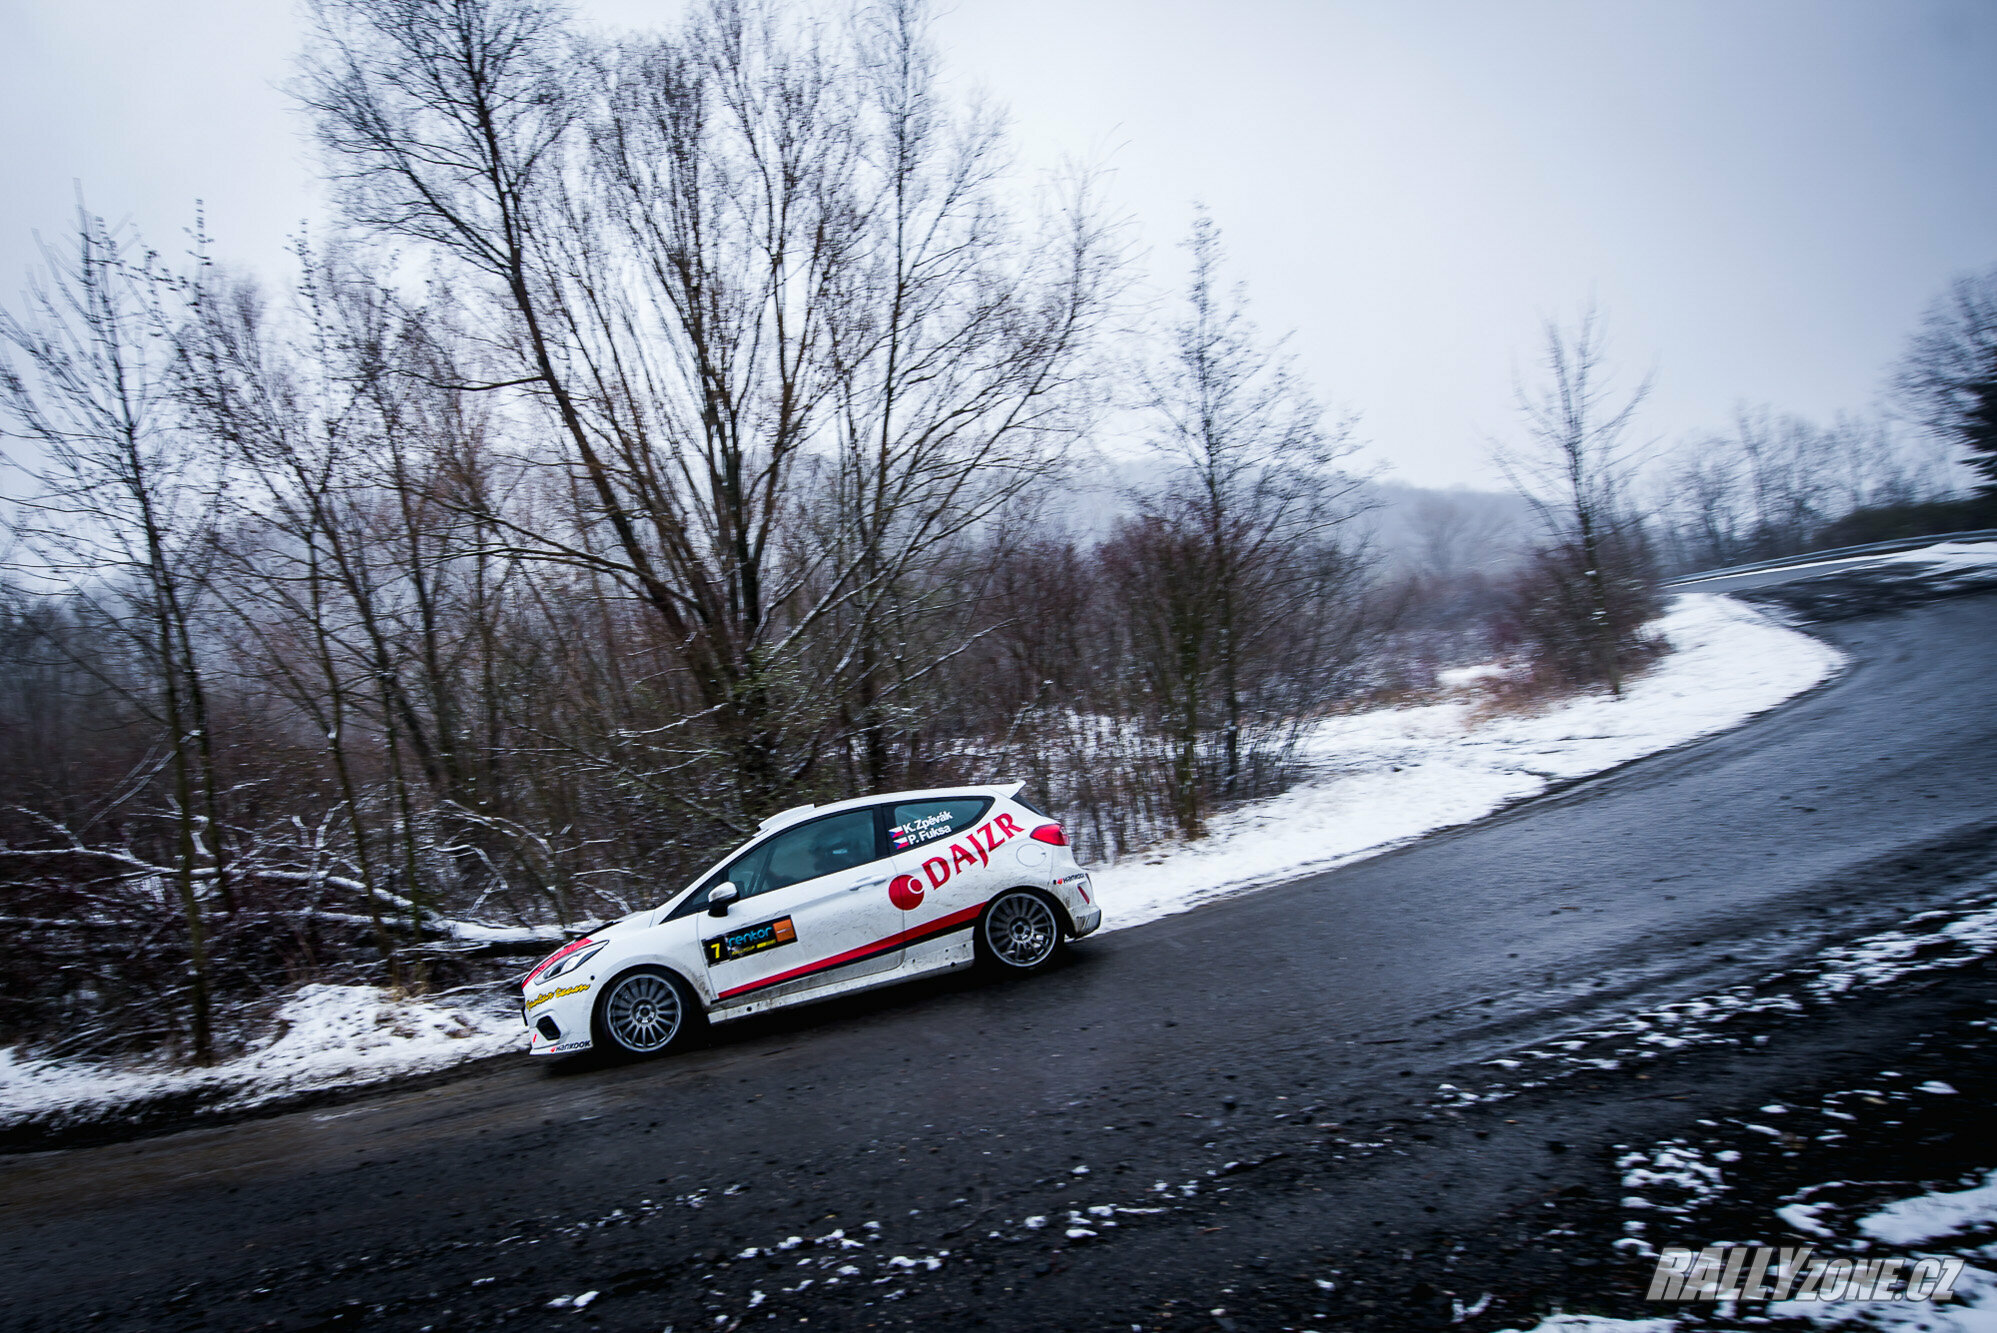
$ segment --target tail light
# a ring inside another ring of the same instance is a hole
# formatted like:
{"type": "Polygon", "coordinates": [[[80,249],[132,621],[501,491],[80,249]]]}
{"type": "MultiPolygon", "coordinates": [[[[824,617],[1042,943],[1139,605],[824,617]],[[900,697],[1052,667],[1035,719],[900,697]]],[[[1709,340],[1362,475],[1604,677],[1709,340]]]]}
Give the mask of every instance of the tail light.
{"type": "Polygon", "coordinates": [[[1050,823],[1035,828],[1029,835],[1032,839],[1055,846],[1067,846],[1069,842],[1061,825],[1050,823]]]}

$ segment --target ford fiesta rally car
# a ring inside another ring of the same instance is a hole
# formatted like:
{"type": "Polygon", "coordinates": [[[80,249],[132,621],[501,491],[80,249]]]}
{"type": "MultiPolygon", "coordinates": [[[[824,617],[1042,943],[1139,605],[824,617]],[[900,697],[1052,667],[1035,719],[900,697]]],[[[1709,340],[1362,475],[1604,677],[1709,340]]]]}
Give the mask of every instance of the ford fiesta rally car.
{"type": "Polygon", "coordinates": [[[679,1041],[699,1014],[717,1022],[984,962],[999,972],[1025,973],[1045,965],[1062,941],[1094,932],[1102,920],[1088,875],[1076,864],[1061,826],[1020,797],[1021,783],[898,793],[784,811],[763,822],[754,838],[657,909],[633,914],[564,946],[537,965],[523,981],[523,1011],[533,1054],[566,1054],[599,1047],[635,1054],[661,1053],[679,1041]]]}

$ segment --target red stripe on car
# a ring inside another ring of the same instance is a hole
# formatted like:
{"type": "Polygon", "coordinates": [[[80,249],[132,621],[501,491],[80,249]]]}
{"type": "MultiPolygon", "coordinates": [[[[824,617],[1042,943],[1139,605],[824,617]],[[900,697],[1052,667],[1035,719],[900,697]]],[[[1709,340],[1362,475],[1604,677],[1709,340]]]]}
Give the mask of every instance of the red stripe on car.
{"type": "Polygon", "coordinates": [[[983,910],[982,904],[947,915],[914,930],[901,932],[892,937],[850,950],[815,963],[804,965],[717,993],[717,1000],[723,1000],[822,971],[939,935],[971,923],[983,910]]]}

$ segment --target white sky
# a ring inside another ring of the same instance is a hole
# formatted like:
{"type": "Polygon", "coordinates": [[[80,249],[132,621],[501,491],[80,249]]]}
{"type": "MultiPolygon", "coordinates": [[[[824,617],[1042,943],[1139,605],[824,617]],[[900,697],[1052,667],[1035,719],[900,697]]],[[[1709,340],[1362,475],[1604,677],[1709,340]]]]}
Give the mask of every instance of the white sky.
{"type": "MultiPolygon", "coordinates": [[[[1324,397],[1358,411],[1372,456],[1417,485],[1490,484],[1482,437],[1508,426],[1512,366],[1530,357],[1537,319],[1599,296],[1632,379],[1654,367],[1658,378],[1647,429],[1663,438],[1722,423],[1740,398],[1817,416],[1866,407],[1921,309],[1952,275],[1997,261],[1997,4],[1810,0],[1504,3],[1121,0],[957,0],[938,26],[953,73],[1011,106],[1025,160],[1050,166],[1065,154],[1110,167],[1112,203],[1131,214],[1154,271],[1169,282],[1194,198],[1213,208],[1265,330],[1295,330],[1292,348],[1324,397]]],[[[198,196],[223,257],[281,275],[285,237],[318,208],[304,128],[280,91],[301,26],[286,4],[227,0],[0,0],[0,299],[11,301],[34,254],[31,230],[60,235],[79,179],[95,212],[135,218],[156,248],[179,251],[198,196]]],[[[654,0],[585,0],[583,14],[604,24],[668,24],[679,6],[654,0]]]]}

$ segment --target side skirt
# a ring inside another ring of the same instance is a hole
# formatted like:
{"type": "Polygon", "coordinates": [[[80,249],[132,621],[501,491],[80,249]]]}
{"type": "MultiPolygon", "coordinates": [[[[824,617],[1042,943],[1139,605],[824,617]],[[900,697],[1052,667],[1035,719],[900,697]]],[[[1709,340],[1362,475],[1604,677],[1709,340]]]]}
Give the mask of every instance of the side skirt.
{"type": "Polygon", "coordinates": [[[893,970],[858,976],[851,975],[809,989],[782,995],[755,995],[741,1003],[709,1010],[709,1022],[719,1023],[779,1009],[809,1004],[892,985],[926,975],[970,967],[975,958],[971,936],[961,931],[955,934],[917,943],[906,950],[901,964],[893,970]]]}

